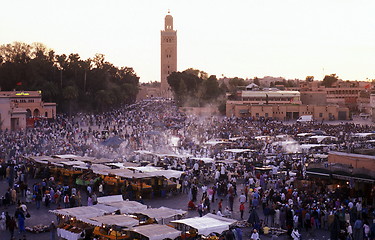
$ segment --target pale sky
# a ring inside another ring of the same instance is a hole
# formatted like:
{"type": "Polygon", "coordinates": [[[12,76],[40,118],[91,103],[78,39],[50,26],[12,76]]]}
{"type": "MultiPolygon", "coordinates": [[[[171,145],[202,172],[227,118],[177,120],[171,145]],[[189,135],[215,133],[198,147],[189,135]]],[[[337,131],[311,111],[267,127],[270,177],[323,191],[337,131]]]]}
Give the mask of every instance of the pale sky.
{"type": "Polygon", "coordinates": [[[0,0],[0,45],[19,41],[28,43],[40,42],[60,54],[78,53],[84,60],[100,52],[106,56],[106,60],[117,66],[133,67],[141,82],[160,81],[160,31],[164,26],[164,18],[169,8],[174,19],[174,27],[177,31],[178,43],[178,72],[192,67],[218,76],[250,78],[268,76],[303,79],[312,74],[318,81],[326,74],[336,73],[343,80],[358,80],[375,79],[375,0],[235,0],[231,1],[193,0],[68,0],[61,1],[49,0],[18,0],[10,1],[0,0]]]}

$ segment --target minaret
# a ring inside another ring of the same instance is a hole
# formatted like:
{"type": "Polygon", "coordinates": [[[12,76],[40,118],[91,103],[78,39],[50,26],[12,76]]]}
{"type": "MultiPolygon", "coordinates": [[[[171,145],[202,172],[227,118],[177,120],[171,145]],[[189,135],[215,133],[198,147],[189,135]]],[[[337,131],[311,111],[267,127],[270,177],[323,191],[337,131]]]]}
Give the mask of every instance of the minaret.
{"type": "Polygon", "coordinates": [[[173,17],[169,14],[170,12],[168,11],[168,15],[165,16],[165,28],[161,32],[161,96],[169,98],[172,97],[170,87],[167,81],[167,77],[173,72],[177,71],[177,31],[173,30],[173,17]]]}

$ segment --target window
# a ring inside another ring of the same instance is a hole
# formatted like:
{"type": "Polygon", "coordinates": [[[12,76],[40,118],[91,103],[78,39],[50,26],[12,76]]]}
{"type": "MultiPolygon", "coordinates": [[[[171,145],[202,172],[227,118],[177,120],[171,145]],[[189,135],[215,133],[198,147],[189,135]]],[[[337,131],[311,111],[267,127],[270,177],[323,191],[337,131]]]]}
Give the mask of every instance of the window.
{"type": "Polygon", "coordinates": [[[323,117],[323,113],[319,113],[319,117],[323,117]]]}

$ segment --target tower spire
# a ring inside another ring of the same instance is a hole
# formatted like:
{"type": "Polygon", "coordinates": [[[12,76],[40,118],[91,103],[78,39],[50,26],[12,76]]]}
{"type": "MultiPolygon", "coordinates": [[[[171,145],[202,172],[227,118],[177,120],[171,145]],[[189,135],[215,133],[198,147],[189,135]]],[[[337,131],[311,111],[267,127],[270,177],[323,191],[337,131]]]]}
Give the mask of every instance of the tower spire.
{"type": "Polygon", "coordinates": [[[177,39],[176,30],[173,29],[173,18],[170,14],[170,10],[168,8],[168,13],[165,17],[165,25],[164,30],[161,31],[161,96],[169,98],[173,96],[172,95],[167,79],[167,78],[171,73],[177,71],[177,39]]]}

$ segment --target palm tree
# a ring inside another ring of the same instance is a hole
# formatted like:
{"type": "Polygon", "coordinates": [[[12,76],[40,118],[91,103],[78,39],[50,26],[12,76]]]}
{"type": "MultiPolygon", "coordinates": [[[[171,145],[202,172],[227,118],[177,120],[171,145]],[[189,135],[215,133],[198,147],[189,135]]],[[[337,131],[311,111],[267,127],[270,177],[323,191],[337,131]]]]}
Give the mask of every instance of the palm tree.
{"type": "Polygon", "coordinates": [[[63,95],[64,99],[68,100],[69,104],[69,116],[71,116],[71,109],[72,101],[78,98],[78,89],[74,86],[68,86],[63,89],[63,95]]]}

